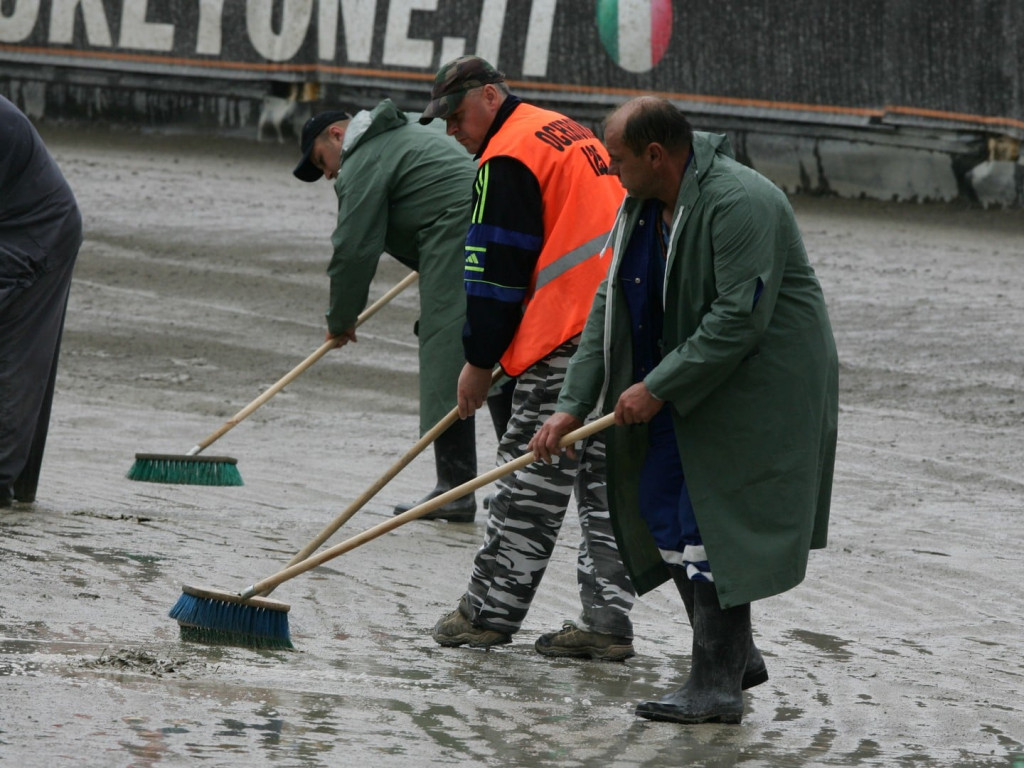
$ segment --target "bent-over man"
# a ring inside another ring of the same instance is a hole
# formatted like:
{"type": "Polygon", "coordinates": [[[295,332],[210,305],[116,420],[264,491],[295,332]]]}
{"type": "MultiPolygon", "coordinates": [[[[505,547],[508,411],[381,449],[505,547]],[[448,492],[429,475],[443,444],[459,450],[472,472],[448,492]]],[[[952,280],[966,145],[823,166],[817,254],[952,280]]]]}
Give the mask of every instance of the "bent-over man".
{"type": "MultiPolygon", "coordinates": [[[[339,347],[356,340],[355,321],[367,303],[369,288],[384,250],[419,274],[420,317],[416,325],[419,351],[420,435],[425,434],[455,407],[457,381],[463,364],[462,333],[465,316],[465,294],[462,286],[463,250],[469,220],[474,164],[440,131],[414,123],[387,98],[370,111],[359,111],[354,117],[343,111],[326,111],[311,118],[303,128],[301,140],[302,158],[293,173],[301,181],[312,182],[324,177],[333,182],[338,201],[337,223],[332,236],[333,255],[327,270],[330,280],[330,301],[327,313],[327,339],[336,339],[339,347]]],[[[437,483],[422,502],[476,477],[477,471],[475,423],[470,419],[457,421],[433,442],[437,483]]],[[[452,522],[472,522],[476,511],[476,499],[470,494],[422,517],[452,522]]],[[[413,504],[401,504],[395,513],[410,509],[413,504]]]]}

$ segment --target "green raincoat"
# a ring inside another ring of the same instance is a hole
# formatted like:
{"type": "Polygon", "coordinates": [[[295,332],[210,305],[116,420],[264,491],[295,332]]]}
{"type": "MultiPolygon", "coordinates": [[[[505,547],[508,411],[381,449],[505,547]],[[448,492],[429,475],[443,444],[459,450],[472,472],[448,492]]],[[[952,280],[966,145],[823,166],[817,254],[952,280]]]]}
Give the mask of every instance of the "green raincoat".
{"type": "MultiPolygon", "coordinates": [[[[652,393],[671,407],[682,467],[723,609],[786,591],[804,579],[810,549],[825,547],[837,433],[838,367],[835,345],[823,295],[785,195],[762,176],[735,161],[725,136],[695,133],[693,160],[685,173],[676,202],[666,266],[662,360],[644,380],[652,393]]],[[[632,338],[629,311],[617,283],[620,255],[638,220],[643,200],[627,198],[613,230],[613,260],[607,281],[600,288],[558,401],[558,409],[582,418],[596,409],[612,412],[621,393],[632,384],[632,338]]],[[[667,570],[638,509],[638,479],[646,449],[646,424],[609,429],[609,497],[620,550],[639,594],[650,590],[668,578],[667,570]]]]}
{"type": "Polygon", "coordinates": [[[334,186],[338,199],[338,219],[332,238],[334,253],[327,271],[330,278],[330,308],[326,315],[329,332],[339,333],[353,326],[368,300],[368,290],[383,251],[419,273],[420,313],[418,328],[420,376],[420,433],[427,432],[455,406],[457,380],[464,362],[462,332],[465,316],[463,276],[465,238],[470,220],[471,194],[476,169],[471,157],[436,124],[425,126],[409,122],[405,114],[386,98],[370,112],[357,114],[347,129],[339,173],[334,186]]]}

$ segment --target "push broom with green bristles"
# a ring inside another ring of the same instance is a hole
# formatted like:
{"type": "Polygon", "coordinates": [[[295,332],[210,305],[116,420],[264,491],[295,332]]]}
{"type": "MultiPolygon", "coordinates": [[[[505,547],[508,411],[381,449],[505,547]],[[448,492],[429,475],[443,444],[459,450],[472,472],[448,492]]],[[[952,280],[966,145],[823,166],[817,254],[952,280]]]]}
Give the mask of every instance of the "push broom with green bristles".
{"type": "MultiPolygon", "coordinates": [[[[329,548],[299,561],[237,593],[226,592],[204,587],[184,585],[182,593],[168,615],[179,622],[182,639],[199,642],[236,645],[258,649],[292,649],[288,621],[289,604],[264,597],[281,584],[403,525],[427,514],[537,460],[533,451],[521,456],[329,548]]],[[[566,435],[560,442],[560,447],[565,448],[614,424],[614,414],[608,414],[566,435]]]]}
{"type": "MultiPolygon", "coordinates": [[[[219,486],[239,486],[243,483],[235,458],[224,456],[200,456],[199,454],[265,403],[328,352],[336,346],[336,341],[328,340],[298,365],[220,427],[185,454],[138,453],[126,476],[129,480],[156,483],[219,486]]],[[[418,273],[412,272],[358,316],[355,324],[357,328],[418,278],[418,273]]]]}

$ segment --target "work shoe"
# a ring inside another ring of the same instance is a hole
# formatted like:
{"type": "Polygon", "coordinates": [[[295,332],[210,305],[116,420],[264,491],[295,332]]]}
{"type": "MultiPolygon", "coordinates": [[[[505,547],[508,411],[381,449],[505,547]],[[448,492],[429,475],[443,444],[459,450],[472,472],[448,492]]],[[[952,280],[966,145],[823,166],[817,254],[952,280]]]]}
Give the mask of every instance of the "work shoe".
{"type": "Polygon", "coordinates": [[[459,607],[438,621],[433,630],[432,637],[440,646],[451,647],[466,645],[475,648],[488,648],[492,646],[512,643],[510,634],[494,630],[474,626],[471,622],[463,613],[463,605],[460,601],[459,607]]]}
{"type": "Polygon", "coordinates": [[[635,655],[631,639],[579,629],[572,621],[566,621],[561,630],[541,635],[535,643],[535,650],[540,654],[551,657],[561,657],[584,658],[609,661],[623,661],[635,655]]]}

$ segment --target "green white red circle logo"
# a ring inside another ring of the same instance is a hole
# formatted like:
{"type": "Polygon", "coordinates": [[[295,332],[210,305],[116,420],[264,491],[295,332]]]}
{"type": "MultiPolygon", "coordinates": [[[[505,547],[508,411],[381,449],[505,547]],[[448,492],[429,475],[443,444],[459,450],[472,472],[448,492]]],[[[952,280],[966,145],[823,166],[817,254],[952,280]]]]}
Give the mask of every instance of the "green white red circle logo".
{"type": "Polygon", "coordinates": [[[631,72],[640,73],[649,71],[655,67],[666,53],[671,36],[673,15],[671,0],[597,0],[597,23],[602,44],[613,60],[622,68],[631,72]]]}

